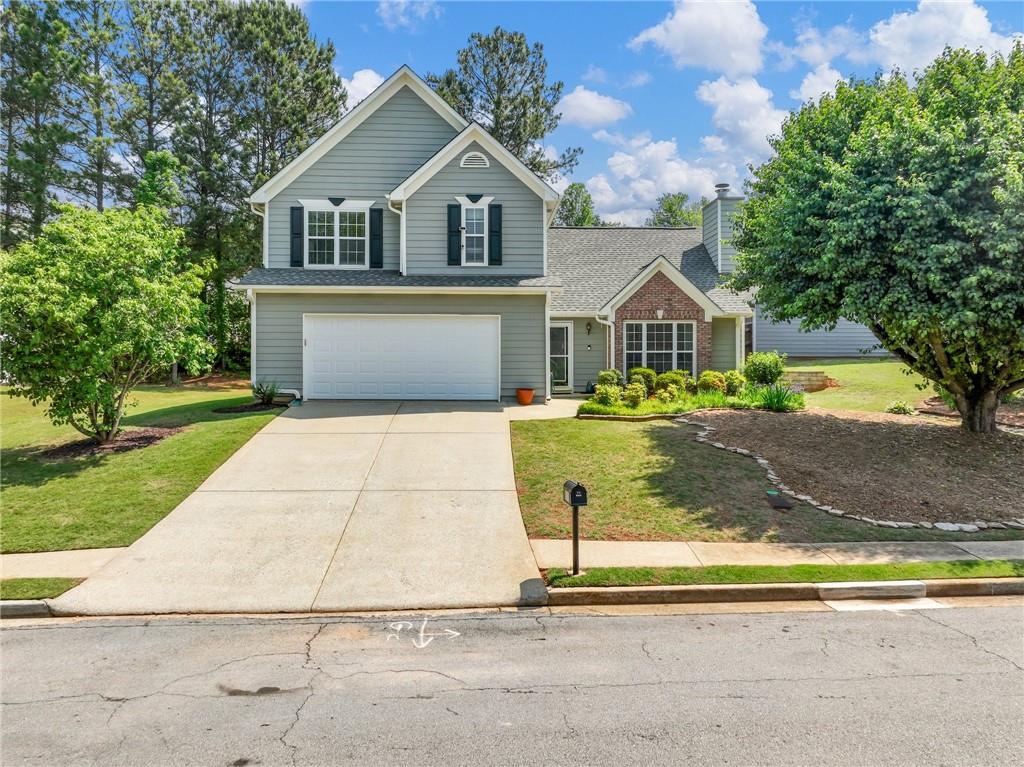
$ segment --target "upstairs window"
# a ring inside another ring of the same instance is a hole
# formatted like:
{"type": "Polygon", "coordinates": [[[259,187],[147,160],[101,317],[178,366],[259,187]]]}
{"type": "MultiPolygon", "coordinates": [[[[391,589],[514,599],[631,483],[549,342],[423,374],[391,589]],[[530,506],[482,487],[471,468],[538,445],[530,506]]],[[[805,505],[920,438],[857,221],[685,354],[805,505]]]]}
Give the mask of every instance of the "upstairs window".
{"type": "Polygon", "coordinates": [[[456,197],[461,207],[461,229],[462,251],[461,265],[466,266],[488,266],[489,249],[488,240],[489,235],[488,212],[488,207],[493,200],[492,196],[473,195],[456,197]]]}
{"type": "Polygon", "coordinates": [[[328,200],[300,200],[305,210],[306,267],[310,268],[359,269],[367,268],[368,240],[368,213],[373,201],[356,201],[344,200],[336,206],[328,200]]]}

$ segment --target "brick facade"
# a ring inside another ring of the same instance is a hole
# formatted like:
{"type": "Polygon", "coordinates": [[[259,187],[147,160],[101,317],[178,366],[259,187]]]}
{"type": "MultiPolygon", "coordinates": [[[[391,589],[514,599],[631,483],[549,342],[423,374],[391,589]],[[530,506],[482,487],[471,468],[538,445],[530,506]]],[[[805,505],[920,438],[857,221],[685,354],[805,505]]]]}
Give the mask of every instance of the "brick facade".
{"type": "Polygon", "coordinates": [[[622,369],[625,361],[624,346],[624,327],[626,322],[634,320],[658,320],[657,309],[663,310],[662,320],[686,320],[695,321],[697,375],[711,367],[711,348],[712,323],[705,320],[704,309],[678,287],[671,279],[661,272],[656,272],[615,310],[615,357],[617,367],[622,369]]]}

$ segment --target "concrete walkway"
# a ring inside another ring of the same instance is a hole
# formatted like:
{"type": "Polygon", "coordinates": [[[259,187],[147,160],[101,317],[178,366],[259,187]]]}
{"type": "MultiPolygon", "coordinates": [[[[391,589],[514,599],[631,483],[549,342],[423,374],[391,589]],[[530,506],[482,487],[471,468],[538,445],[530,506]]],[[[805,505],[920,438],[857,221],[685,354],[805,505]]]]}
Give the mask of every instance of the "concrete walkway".
{"type": "Polygon", "coordinates": [[[498,606],[536,603],[545,593],[520,514],[512,467],[508,407],[498,403],[373,402],[312,402],[287,410],[244,445],[168,516],[78,587],[50,602],[55,613],[122,614],[185,612],[278,612],[498,606]]]}
{"type": "Polygon", "coordinates": [[[123,552],[125,548],[99,548],[49,552],[0,555],[0,577],[5,579],[24,578],[70,578],[85,579],[104,566],[117,555],[123,552]]]}
{"type": "MultiPolygon", "coordinates": [[[[580,567],[685,567],[718,565],[875,564],[929,561],[963,560],[1024,559],[1024,541],[896,542],[866,542],[810,544],[748,543],[580,541],[580,567]]],[[[571,566],[571,540],[531,539],[530,543],[540,568],[571,566]]]]}

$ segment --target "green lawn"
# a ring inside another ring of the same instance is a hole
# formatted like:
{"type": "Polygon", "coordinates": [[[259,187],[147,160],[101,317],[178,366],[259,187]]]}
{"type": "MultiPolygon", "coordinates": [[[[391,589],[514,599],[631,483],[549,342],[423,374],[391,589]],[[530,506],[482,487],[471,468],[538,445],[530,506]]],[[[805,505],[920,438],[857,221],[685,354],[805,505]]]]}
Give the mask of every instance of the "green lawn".
{"type": "Polygon", "coordinates": [[[809,407],[882,412],[893,400],[903,400],[914,406],[923,399],[932,395],[931,390],[921,391],[914,385],[924,381],[919,375],[905,375],[908,370],[902,363],[889,359],[802,359],[787,365],[792,370],[822,370],[840,383],[840,387],[806,394],[806,403],[809,407]]]}
{"type": "MultiPolygon", "coordinates": [[[[588,487],[590,504],[581,511],[581,536],[590,540],[662,540],[807,542],[895,540],[956,540],[961,535],[930,530],[881,528],[832,516],[801,503],[786,512],[770,508],[765,492],[771,487],[762,469],[751,459],[694,442],[695,428],[662,421],[632,422],[557,419],[513,422],[511,426],[516,480],[524,521],[530,538],[568,539],[571,535],[571,513],[562,500],[562,484],[567,478],[576,480],[588,487]]],[[[1019,538],[1019,532],[1008,530],[973,534],[972,540],[1019,538]]]]}
{"type": "Polygon", "coordinates": [[[44,599],[56,597],[82,582],[78,579],[62,578],[19,578],[0,580],[0,600],[11,600],[44,599]]]}
{"type": "Polygon", "coordinates": [[[34,407],[26,400],[0,393],[0,448],[3,452],[2,501],[0,549],[5,553],[124,546],[136,540],[190,493],[226,459],[276,414],[272,412],[214,414],[212,408],[252,401],[245,382],[214,386],[144,387],[134,393],[138,405],[127,410],[125,426],[186,426],[182,431],[150,446],[123,453],[56,461],[42,459],[39,454],[46,447],[82,438],[70,427],[53,427],[44,416],[42,407],[34,407]]]}
{"type": "Polygon", "coordinates": [[[1011,577],[1024,577],[1024,560],[974,561],[944,561],[889,564],[841,565],[746,566],[723,566],[664,568],[596,568],[585,571],[575,577],[562,568],[547,570],[548,583],[555,588],[593,586],[643,586],[778,583],[799,583],[926,579],[1011,577]]]}

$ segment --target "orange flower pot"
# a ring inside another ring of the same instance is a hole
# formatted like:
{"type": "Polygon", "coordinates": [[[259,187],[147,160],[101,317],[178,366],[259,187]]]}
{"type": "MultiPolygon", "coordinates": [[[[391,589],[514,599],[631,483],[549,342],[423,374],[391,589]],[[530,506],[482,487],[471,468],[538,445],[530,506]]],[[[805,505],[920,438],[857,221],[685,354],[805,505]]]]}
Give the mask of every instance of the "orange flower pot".
{"type": "Polygon", "coordinates": [[[531,388],[518,388],[516,392],[517,401],[519,405],[531,405],[534,399],[535,390],[531,388]]]}

